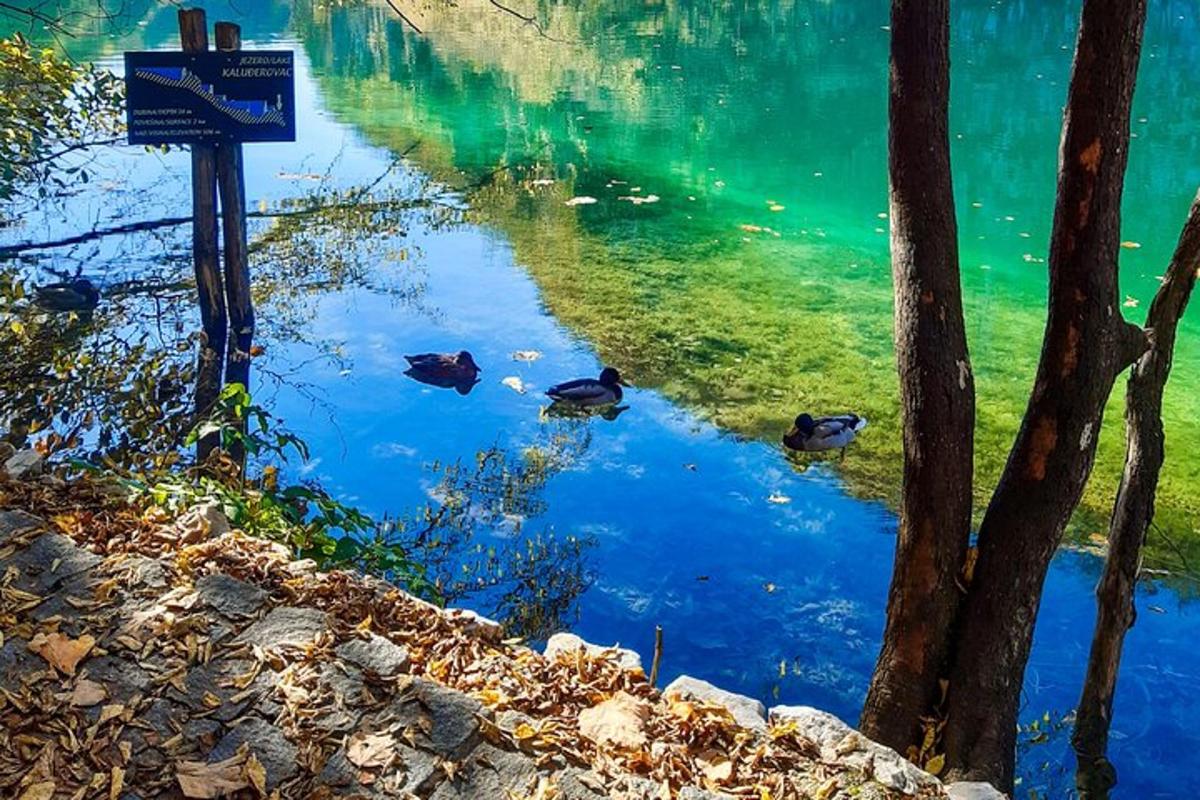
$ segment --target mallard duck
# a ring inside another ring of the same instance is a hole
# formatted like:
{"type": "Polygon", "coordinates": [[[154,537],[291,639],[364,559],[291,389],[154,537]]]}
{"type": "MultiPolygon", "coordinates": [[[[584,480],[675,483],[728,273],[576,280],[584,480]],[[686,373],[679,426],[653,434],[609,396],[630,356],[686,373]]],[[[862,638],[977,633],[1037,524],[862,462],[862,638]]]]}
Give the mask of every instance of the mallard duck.
{"type": "Polygon", "coordinates": [[[405,356],[411,367],[405,374],[421,382],[441,387],[458,389],[464,394],[460,387],[469,387],[474,385],[481,370],[474,361],[470,353],[464,350],[456,354],[445,354],[431,353],[405,356]]]}
{"type": "Polygon", "coordinates": [[[98,306],[100,299],[100,292],[90,280],[83,278],[78,278],[70,281],[49,284],[36,288],[34,302],[40,307],[47,310],[66,312],[75,311],[79,312],[92,311],[98,306]]]}
{"type": "Polygon", "coordinates": [[[545,394],[555,401],[583,408],[614,405],[620,402],[623,396],[622,385],[629,385],[623,382],[617,369],[606,366],[601,372],[598,379],[577,379],[550,387],[545,394]]]}
{"type": "Polygon", "coordinates": [[[867,425],[867,420],[856,414],[852,414],[815,418],[806,413],[802,413],[794,420],[794,425],[783,438],[784,445],[792,450],[807,451],[820,451],[840,449],[844,452],[846,448],[867,425]]]}

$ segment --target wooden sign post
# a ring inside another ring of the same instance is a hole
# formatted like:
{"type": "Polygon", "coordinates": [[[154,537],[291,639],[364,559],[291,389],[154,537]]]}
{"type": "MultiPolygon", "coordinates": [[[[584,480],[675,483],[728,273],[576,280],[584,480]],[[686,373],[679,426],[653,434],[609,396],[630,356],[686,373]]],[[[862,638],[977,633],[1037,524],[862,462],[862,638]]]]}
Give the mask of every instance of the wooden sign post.
{"type": "MultiPolygon", "coordinates": [[[[203,9],[181,9],[178,13],[182,52],[125,53],[128,136],[130,144],[186,144],[191,147],[193,256],[202,325],[195,403],[197,420],[210,413],[225,383],[239,383],[249,389],[251,353],[255,324],[249,271],[242,141],[295,141],[293,54],[288,51],[242,51],[240,26],[226,21],[215,25],[216,51],[209,51],[206,15],[203,9]],[[217,203],[220,198],[224,270],[219,265],[217,203]]],[[[210,435],[197,445],[197,457],[203,461],[220,442],[210,435]]],[[[243,453],[229,454],[240,464],[243,453]]]]}

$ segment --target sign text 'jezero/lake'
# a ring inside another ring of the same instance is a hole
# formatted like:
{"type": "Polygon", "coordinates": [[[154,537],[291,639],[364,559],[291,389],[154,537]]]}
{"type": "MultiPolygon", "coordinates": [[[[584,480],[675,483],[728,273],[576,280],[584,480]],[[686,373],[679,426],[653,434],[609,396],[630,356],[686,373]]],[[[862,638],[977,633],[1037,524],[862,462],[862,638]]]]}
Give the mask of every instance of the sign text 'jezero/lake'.
{"type": "Polygon", "coordinates": [[[172,144],[295,141],[294,66],[292,51],[238,51],[188,54],[176,52],[129,52],[125,54],[128,137],[129,144],[172,144]]]}

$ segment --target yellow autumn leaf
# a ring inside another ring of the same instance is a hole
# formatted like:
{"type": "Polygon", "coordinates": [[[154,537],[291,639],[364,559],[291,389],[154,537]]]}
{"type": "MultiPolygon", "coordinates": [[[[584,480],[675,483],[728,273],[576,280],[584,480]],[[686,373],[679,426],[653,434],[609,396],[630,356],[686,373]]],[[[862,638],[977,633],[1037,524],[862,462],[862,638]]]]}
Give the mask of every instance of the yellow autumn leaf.
{"type": "Polygon", "coordinates": [[[259,794],[265,796],[267,793],[265,768],[252,752],[248,757],[245,766],[245,774],[251,785],[257,790],[259,794]]]}
{"type": "Polygon", "coordinates": [[[931,774],[936,775],[940,774],[944,768],[945,764],[945,754],[938,754],[929,759],[925,764],[924,769],[931,774]]]}
{"type": "Polygon", "coordinates": [[[17,800],[50,800],[55,793],[56,785],[55,781],[44,781],[31,784],[25,788],[17,800]]]}
{"type": "Polygon", "coordinates": [[[121,794],[124,783],[125,771],[123,768],[114,766],[111,770],[109,792],[109,800],[118,800],[121,794]]]}

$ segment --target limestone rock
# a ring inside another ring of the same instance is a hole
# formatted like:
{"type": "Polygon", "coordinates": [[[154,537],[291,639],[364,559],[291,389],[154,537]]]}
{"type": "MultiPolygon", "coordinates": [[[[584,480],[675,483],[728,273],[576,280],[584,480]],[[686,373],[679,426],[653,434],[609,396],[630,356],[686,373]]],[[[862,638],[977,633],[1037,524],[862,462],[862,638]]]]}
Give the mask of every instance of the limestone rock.
{"type": "Polygon", "coordinates": [[[264,590],[222,573],[217,573],[204,576],[197,580],[195,586],[197,593],[203,601],[222,614],[229,617],[250,616],[260,609],[266,600],[267,594],[264,590]]]}
{"type": "Polygon", "coordinates": [[[915,794],[923,788],[939,785],[936,778],[905,759],[893,750],[870,740],[833,715],[807,706],[774,706],[770,712],[771,723],[791,722],[796,724],[800,735],[818,746],[824,759],[859,769],[887,788],[909,795],[915,794]]]}
{"type": "Polygon", "coordinates": [[[4,470],[13,480],[22,480],[33,477],[41,473],[44,467],[44,457],[35,450],[22,450],[8,457],[4,462],[4,470]]]}
{"type": "Polygon", "coordinates": [[[327,629],[325,612],[312,608],[277,607],[245,630],[236,638],[234,642],[245,642],[258,645],[267,649],[285,646],[303,646],[309,644],[327,629]]]}
{"type": "Polygon", "coordinates": [[[208,761],[213,762],[232,757],[243,743],[247,743],[250,749],[265,768],[267,788],[271,789],[294,775],[298,769],[297,760],[298,750],[284,735],[280,729],[256,717],[248,717],[229,731],[218,743],[208,755],[208,761]]]}
{"type": "Polygon", "coordinates": [[[684,698],[717,704],[725,707],[737,722],[744,727],[759,731],[766,731],[766,713],[764,705],[757,700],[721,689],[709,683],[683,674],[670,683],[663,691],[664,696],[675,694],[684,698]]]}
{"type": "Polygon", "coordinates": [[[372,634],[366,639],[355,639],[344,643],[335,649],[338,657],[382,678],[394,677],[404,671],[408,664],[408,653],[406,649],[379,635],[372,634]]]}
{"type": "Polygon", "coordinates": [[[561,654],[573,654],[582,649],[589,656],[595,658],[610,658],[615,660],[622,668],[630,670],[642,670],[642,664],[639,654],[632,650],[615,646],[607,647],[592,644],[573,634],[563,632],[552,635],[547,642],[544,652],[545,657],[551,660],[557,660],[561,654]]]}
{"type": "Polygon", "coordinates": [[[537,770],[533,760],[526,756],[501,750],[486,743],[478,746],[467,761],[462,765],[462,771],[455,778],[442,781],[431,795],[431,800],[479,800],[486,798],[527,797],[537,779],[537,770]]]}
{"type": "Polygon", "coordinates": [[[953,800],[1007,800],[1007,796],[987,782],[962,781],[945,785],[946,794],[953,800]]]}

